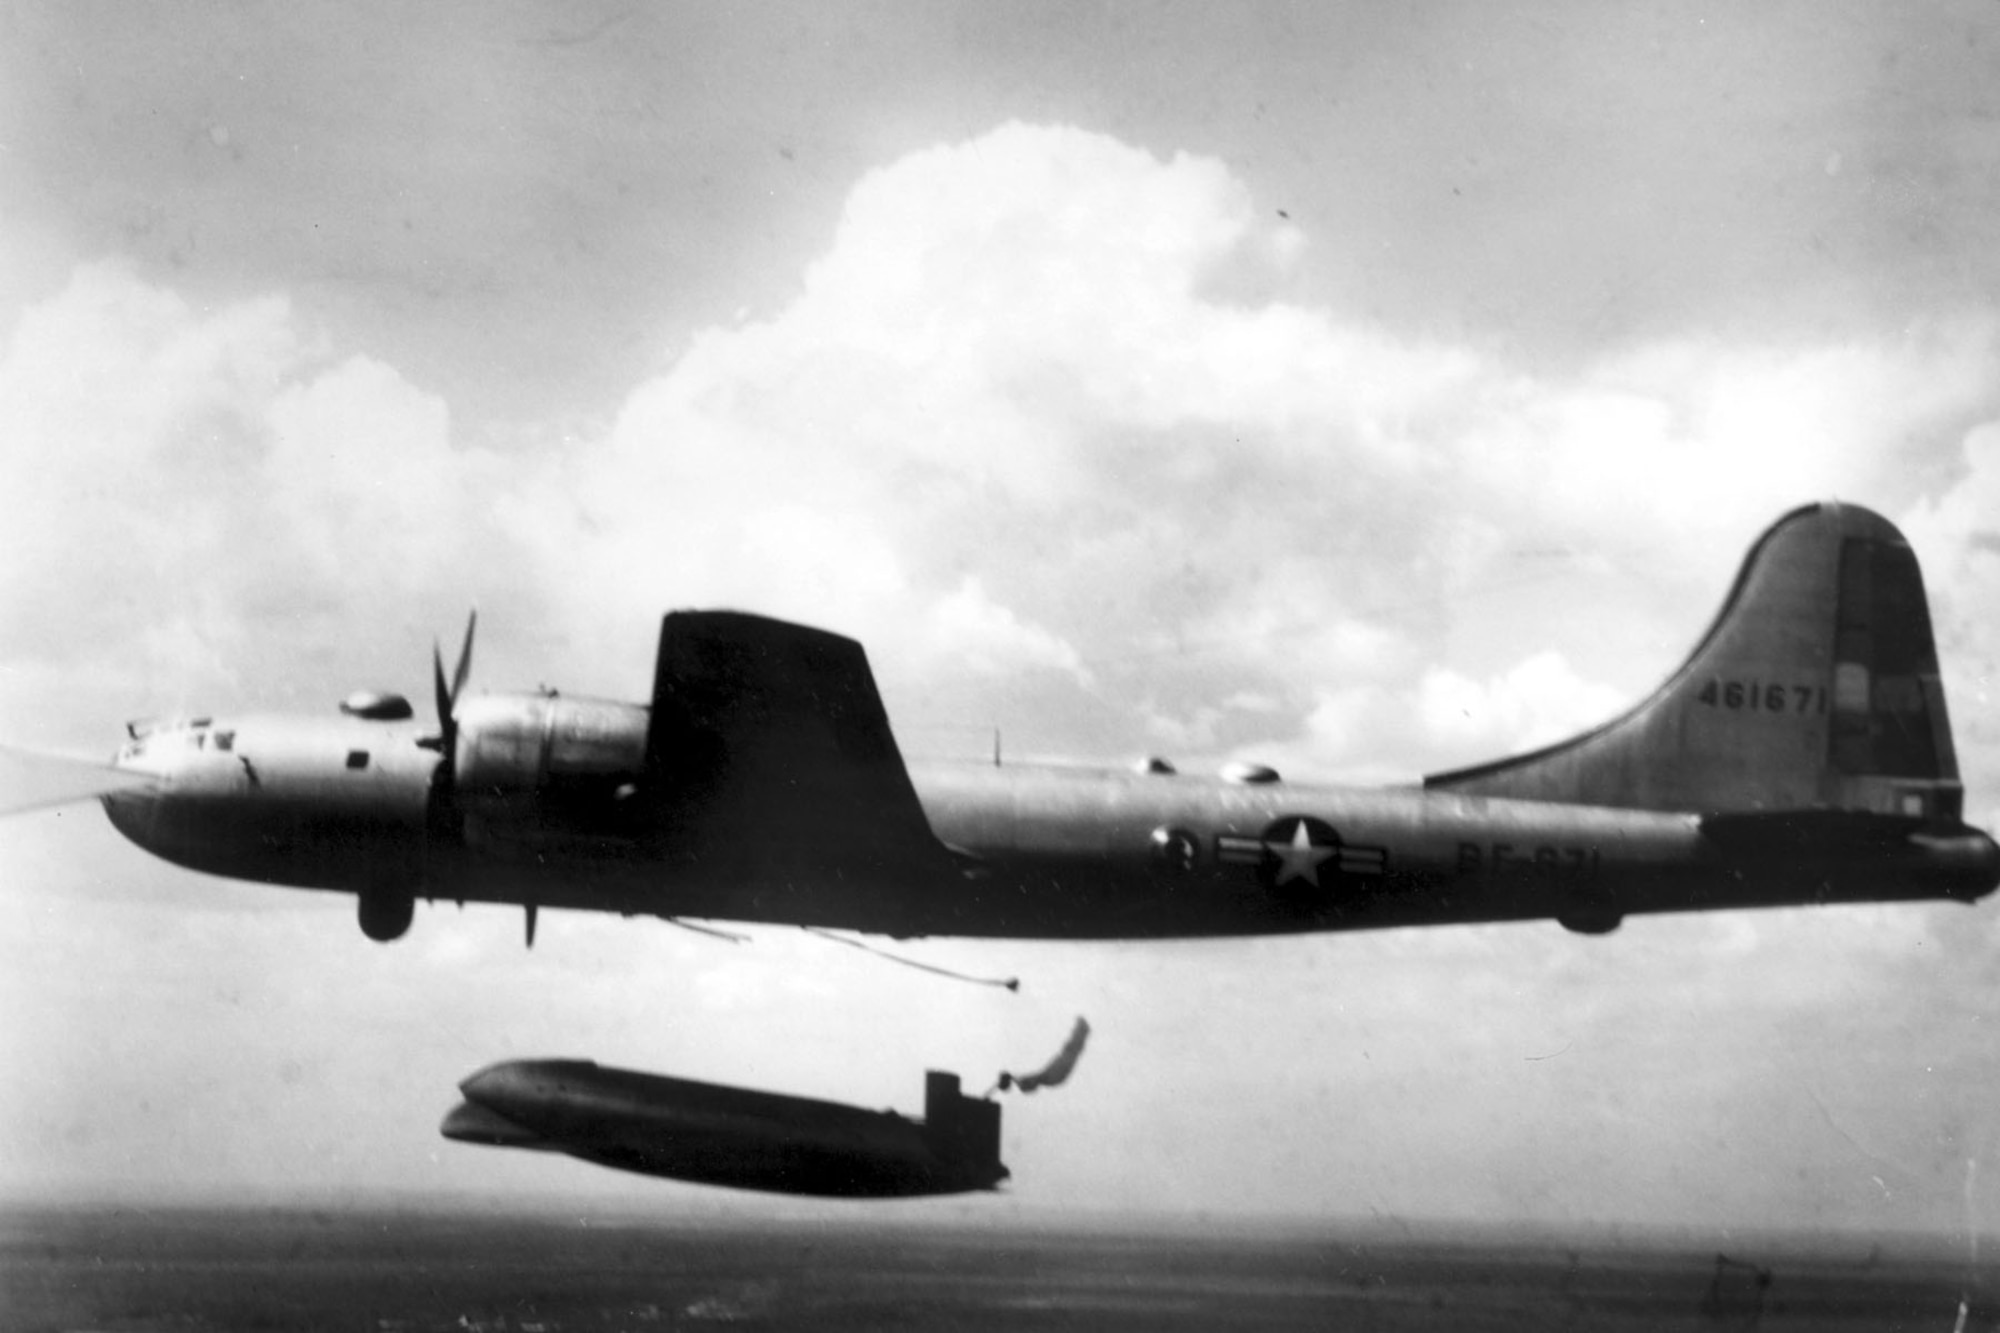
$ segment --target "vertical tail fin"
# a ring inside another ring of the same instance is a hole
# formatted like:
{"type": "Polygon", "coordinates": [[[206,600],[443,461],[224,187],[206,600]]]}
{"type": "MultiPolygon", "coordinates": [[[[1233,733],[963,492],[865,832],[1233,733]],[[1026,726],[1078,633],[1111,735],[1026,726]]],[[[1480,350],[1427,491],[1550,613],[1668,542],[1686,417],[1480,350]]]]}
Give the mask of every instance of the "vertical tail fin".
{"type": "Polygon", "coordinates": [[[1429,777],[1426,788],[1483,795],[1707,814],[1810,809],[1875,812],[1949,823],[1961,818],[1962,797],[1922,579],[1914,553],[1893,524],[1865,508],[1828,503],[1801,508],[1782,517],[1753,546],[1717,618],[1685,664],[1656,692],[1625,715],[1569,741],[1529,754],[1429,777]]]}
{"type": "Polygon", "coordinates": [[[991,1101],[963,1096],[958,1075],[934,1070],[926,1074],[925,1132],[948,1175],[963,1183],[962,1188],[991,1189],[1010,1175],[1000,1160],[1000,1107],[991,1101]]]}

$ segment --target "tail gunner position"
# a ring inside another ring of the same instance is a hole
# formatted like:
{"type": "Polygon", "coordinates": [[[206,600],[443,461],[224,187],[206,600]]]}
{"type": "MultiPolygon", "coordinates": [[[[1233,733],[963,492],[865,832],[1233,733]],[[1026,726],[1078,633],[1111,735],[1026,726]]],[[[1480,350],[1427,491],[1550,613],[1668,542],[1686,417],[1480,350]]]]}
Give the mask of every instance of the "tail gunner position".
{"type": "Polygon", "coordinates": [[[1633,913],[1848,901],[1982,897],[2000,881],[2000,848],[1962,820],[1962,794],[1920,571],[1912,550],[1889,522],[1863,508],[1823,503],[1787,513],[1753,546],[1715,622],[1682,667],[1633,710],[1581,736],[1536,752],[1381,790],[1293,785],[1256,771],[1246,780],[1007,764],[904,764],[859,644],[822,631],[734,612],[678,612],[665,617],[651,702],[623,703],[542,693],[463,697],[472,630],[450,681],[437,663],[435,725],[395,695],[356,695],[333,717],[203,718],[142,731],[116,756],[114,781],[149,785],[103,797],[117,829],[156,856],[218,875],[356,894],[362,928],[377,940],[403,934],[418,899],[509,903],[542,907],[829,926],[892,934],[1083,938],[1229,935],[1546,918],[1583,932],[1605,932],[1633,913]]]}

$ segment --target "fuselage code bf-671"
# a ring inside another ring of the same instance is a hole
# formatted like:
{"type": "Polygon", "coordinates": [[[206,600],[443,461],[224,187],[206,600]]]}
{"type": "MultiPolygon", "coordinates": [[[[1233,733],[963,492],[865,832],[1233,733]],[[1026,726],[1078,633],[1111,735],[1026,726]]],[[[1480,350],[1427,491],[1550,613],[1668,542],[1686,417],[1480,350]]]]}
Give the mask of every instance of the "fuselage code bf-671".
{"type": "Polygon", "coordinates": [[[847,928],[888,934],[1055,938],[1187,937],[1546,918],[1597,933],[1636,913],[1863,900],[1978,899],[2000,882],[2000,848],[1962,820],[1962,796],[1920,569],[1894,526],[1863,508],[1823,503],[1786,514],[1755,543],[1712,628],[1666,684],[1621,717],[1550,748],[1384,790],[1295,785],[1252,765],[1209,779],[1159,765],[1104,771],[1007,763],[904,763],[860,645],[828,632],[735,612],[679,612],[665,616],[651,702],[626,703],[541,693],[463,695],[472,631],[451,680],[436,662],[437,723],[425,724],[399,695],[360,695],[325,717],[202,718],[141,729],[116,757],[103,800],[118,830],[154,855],[216,875],[357,894],[362,929],[379,940],[403,934],[419,899],[510,903],[540,907],[847,928]]]}

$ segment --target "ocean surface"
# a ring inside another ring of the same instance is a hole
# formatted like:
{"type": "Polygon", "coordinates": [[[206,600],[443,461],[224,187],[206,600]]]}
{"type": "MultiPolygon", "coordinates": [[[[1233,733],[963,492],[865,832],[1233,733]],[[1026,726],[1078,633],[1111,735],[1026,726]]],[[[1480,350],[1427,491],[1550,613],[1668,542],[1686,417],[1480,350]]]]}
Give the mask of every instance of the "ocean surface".
{"type": "Polygon", "coordinates": [[[1681,1329],[1992,1330],[2000,1325],[1993,1283],[1942,1242],[1731,1238],[1723,1248],[1694,1237],[1516,1237],[1501,1229],[1410,1234],[1409,1229],[1233,1223],[1152,1227],[1098,1220],[1030,1226],[883,1219],[865,1208],[809,1220],[767,1221],[570,1210],[255,1207],[208,1208],[111,1206],[0,1208],[0,1326],[10,1333],[355,1330],[361,1333],[557,1333],[726,1327],[748,1329],[1400,1330],[1681,1329]]]}

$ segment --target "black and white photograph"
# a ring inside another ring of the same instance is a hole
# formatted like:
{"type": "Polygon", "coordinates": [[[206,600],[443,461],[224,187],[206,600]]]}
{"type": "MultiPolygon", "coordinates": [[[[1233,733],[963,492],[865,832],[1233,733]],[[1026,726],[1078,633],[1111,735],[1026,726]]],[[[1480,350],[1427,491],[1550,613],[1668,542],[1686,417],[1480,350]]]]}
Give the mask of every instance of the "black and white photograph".
{"type": "Polygon", "coordinates": [[[0,1],[0,1325],[26,1333],[555,1333],[663,1329],[2000,1330],[2000,3],[1701,3],[514,2],[0,1]]]}

